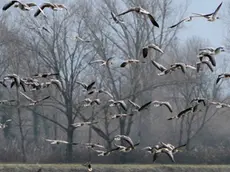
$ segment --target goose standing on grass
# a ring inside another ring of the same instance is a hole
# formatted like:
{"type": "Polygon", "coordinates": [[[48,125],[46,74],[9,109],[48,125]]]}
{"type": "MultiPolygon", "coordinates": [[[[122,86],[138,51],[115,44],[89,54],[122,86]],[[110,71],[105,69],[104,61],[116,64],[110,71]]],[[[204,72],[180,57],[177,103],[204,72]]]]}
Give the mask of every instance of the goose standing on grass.
{"type": "Polygon", "coordinates": [[[195,17],[200,17],[198,16],[190,16],[188,17],[187,17],[183,19],[177,23],[169,27],[169,28],[173,28],[179,25],[184,22],[188,22],[193,21],[191,20],[195,17]]]}
{"type": "Polygon", "coordinates": [[[135,103],[129,99],[130,100],[128,100],[131,105],[135,107],[136,110],[140,112],[141,111],[145,109],[146,109],[151,105],[152,101],[150,101],[142,105],[141,106],[135,103]]]}
{"type": "Polygon", "coordinates": [[[92,167],[91,163],[87,163],[85,164],[81,164],[86,167],[88,168],[86,169],[90,172],[93,170],[92,167]]]}
{"type": "Polygon", "coordinates": [[[200,17],[204,17],[205,18],[209,21],[212,22],[216,20],[216,19],[220,19],[219,18],[217,15],[217,14],[221,7],[223,3],[222,1],[213,13],[206,14],[192,13],[200,17]]]}
{"type": "Polygon", "coordinates": [[[169,102],[159,101],[156,100],[152,102],[153,106],[157,107],[162,106],[163,106],[167,107],[170,112],[172,113],[173,112],[171,104],[169,102]]]}
{"type": "Polygon", "coordinates": [[[225,73],[218,75],[218,77],[216,81],[216,84],[218,84],[221,79],[226,78],[230,78],[230,73],[225,73]]]}
{"type": "Polygon", "coordinates": [[[154,26],[158,27],[159,29],[159,24],[157,23],[155,19],[150,13],[151,12],[149,12],[141,7],[133,7],[129,9],[128,10],[117,15],[117,16],[121,16],[126,14],[130,12],[135,12],[142,15],[147,15],[150,20],[154,26]]]}
{"type": "Polygon", "coordinates": [[[206,64],[212,73],[214,70],[210,62],[211,61],[206,60],[202,60],[202,61],[196,63],[197,69],[197,73],[199,73],[201,66],[202,65],[206,64]]]}
{"type": "Polygon", "coordinates": [[[47,96],[41,99],[35,100],[34,100],[20,91],[20,94],[25,97],[25,98],[31,102],[30,104],[26,105],[27,106],[33,106],[45,100],[50,98],[50,96],[47,96]]]}
{"type": "Polygon", "coordinates": [[[127,111],[127,107],[126,103],[122,100],[118,100],[116,101],[112,99],[111,98],[108,102],[111,104],[109,105],[110,107],[115,106],[121,106],[123,110],[127,111]]]}
{"type": "Polygon", "coordinates": [[[163,50],[156,45],[154,44],[150,44],[142,48],[142,53],[144,58],[146,58],[148,55],[149,50],[152,49],[153,49],[163,54],[165,52],[163,50]]]}

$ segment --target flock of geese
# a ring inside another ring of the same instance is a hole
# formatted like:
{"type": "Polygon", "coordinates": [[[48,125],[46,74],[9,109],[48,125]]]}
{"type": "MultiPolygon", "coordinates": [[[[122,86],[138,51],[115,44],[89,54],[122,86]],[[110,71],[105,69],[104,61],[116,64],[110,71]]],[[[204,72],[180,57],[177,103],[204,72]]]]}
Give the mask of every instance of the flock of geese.
{"type": "MultiPolygon", "coordinates": [[[[5,87],[9,87],[7,83],[10,82],[10,86],[11,88],[15,86],[18,89],[22,88],[23,92],[19,91],[20,95],[26,98],[29,102],[24,105],[18,105],[23,107],[34,106],[50,98],[50,95],[37,100],[34,100],[24,93],[29,89],[31,91],[41,90],[49,87],[53,85],[57,87],[57,89],[62,90],[62,86],[59,80],[50,77],[59,75],[59,73],[39,73],[29,77],[21,77],[15,74],[9,74],[4,76],[0,83],[5,87]],[[47,78],[46,82],[39,81],[39,78],[47,78]]],[[[105,90],[95,87],[96,82],[94,81],[89,84],[77,81],[77,85],[82,86],[84,92],[88,95],[91,95],[97,93],[102,94],[106,94],[110,99],[106,102],[109,107],[116,106],[122,109],[124,113],[111,115],[110,119],[113,120],[130,117],[138,114],[152,105],[155,107],[166,107],[171,114],[173,112],[173,108],[169,102],[165,101],[152,100],[140,105],[130,100],[116,100],[112,94],[105,90]],[[131,105],[132,109],[131,113],[127,113],[128,109],[127,102],[131,105]]],[[[179,62],[166,67],[159,63],[151,59],[154,68],[155,66],[159,71],[158,76],[168,75],[178,70],[185,74],[188,69],[199,72],[202,65],[206,65],[213,73],[213,69],[216,65],[215,55],[216,56],[224,51],[224,47],[218,47],[216,48],[201,48],[197,56],[198,61],[195,66],[179,62]]],[[[51,144],[62,144],[83,145],[87,148],[90,148],[97,153],[98,156],[108,156],[114,152],[129,152],[135,149],[140,143],[140,141],[134,142],[129,136],[123,135],[116,135],[112,140],[114,147],[109,149],[102,145],[97,143],[78,143],[74,142],[70,143],[63,140],[44,139],[51,144]],[[122,145],[117,143],[122,140],[122,145]]],[[[61,9],[69,10],[64,4],[49,3],[45,3],[38,5],[35,3],[24,3],[18,0],[13,0],[4,5],[2,9],[5,11],[12,7],[18,8],[23,11],[28,11],[37,6],[37,10],[34,15],[35,18],[41,14],[46,17],[47,17],[43,9],[48,8],[57,11],[61,9]]],[[[171,161],[175,163],[174,154],[177,152],[187,144],[176,146],[169,143],[159,142],[157,145],[145,147],[141,149],[153,155],[153,162],[155,162],[160,154],[167,154],[171,161]]],[[[168,118],[170,120],[181,118],[188,114],[200,111],[200,106],[207,106],[208,104],[212,104],[219,108],[230,107],[230,105],[224,103],[211,101],[204,98],[195,98],[190,102],[190,106],[180,112],[175,116],[168,118]]],[[[125,21],[120,17],[132,12],[142,15],[147,16],[153,26],[159,28],[159,25],[151,13],[141,7],[133,7],[117,15],[111,11],[112,18],[116,24],[125,24],[125,21]]],[[[174,25],[169,27],[171,29],[178,26],[182,23],[192,21],[192,19],[200,17],[205,18],[209,21],[212,22],[219,18],[217,14],[222,5],[222,1],[215,11],[209,14],[204,14],[192,13],[194,14],[180,21],[174,25]]],[[[143,47],[142,50],[142,54],[144,59],[150,55],[149,51],[156,51],[163,54],[164,52],[160,47],[152,43],[143,47]]],[[[82,102],[83,107],[96,106],[101,104],[101,99],[93,99],[88,97],[82,102]]],[[[89,65],[96,64],[109,67],[112,63],[113,57],[104,60],[99,59],[90,62],[89,65]]],[[[71,126],[77,128],[97,124],[100,122],[95,120],[90,122],[88,121],[73,123],[71,126]]],[[[121,69],[128,65],[140,63],[147,63],[136,59],[126,59],[120,65],[121,69]]],[[[218,84],[222,78],[230,78],[230,73],[224,73],[219,75],[215,83],[218,84]]],[[[19,100],[1,100],[0,104],[4,104],[11,105],[19,100]]],[[[7,119],[4,124],[0,124],[0,128],[5,128],[12,119],[7,119]]],[[[88,171],[92,171],[91,163],[83,164],[88,167],[88,171]]],[[[79,37],[77,37],[80,41],[89,42],[79,37]]],[[[44,30],[49,31],[44,28],[44,30]]]]}

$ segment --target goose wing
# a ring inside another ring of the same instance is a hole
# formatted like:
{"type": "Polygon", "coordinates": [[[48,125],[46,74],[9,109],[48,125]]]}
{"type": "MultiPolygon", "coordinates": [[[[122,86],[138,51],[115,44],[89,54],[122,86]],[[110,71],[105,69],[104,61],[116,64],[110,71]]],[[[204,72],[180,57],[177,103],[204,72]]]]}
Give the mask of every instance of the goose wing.
{"type": "Polygon", "coordinates": [[[120,101],[118,101],[118,102],[122,108],[126,111],[127,111],[127,107],[126,103],[122,100],[120,101]]]}
{"type": "Polygon", "coordinates": [[[21,96],[22,95],[28,100],[32,102],[37,102],[22,92],[20,91],[21,96]]]}
{"type": "Polygon", "coordinates": [[[141,111],[149,106],[152,102],[153,101],[150,101],[146,103],[139,108],[138,111],[141,111]]]}
{"type": "Polygon", "coordinates": [[[129,62],[125,61],[126,62],[121,63],[120,67],[126,67],[126,64],[127,66],[129,62]]]}
{"type": "Polygon", "coordinates": [[[134,144],[132,140],[129,136],[123,135],[119,135],[115,136],[115,138],[118,137],[121,139],[122,139],[127,142],[130,146],[130,147],[134,148],[134,144]]]}
{"type": "Polygon", "coordinates": [[[168,102],[162,102],[162,105],[164,105],[168,108],[171,113],[173,112],[171,104],[168,102]]]}
{"type": "Polygon", "coordinates": [[[215,17],[220,9],[223,3],[224,2],[221,2],[214,12],[213,15],[215,17]]]}
{"type": "Polygon", "coordinates": [[[87,87],[87,91],[91,89],[95,83],[95,81],[91,82],[87,87]]]}
{"type": "Polygon", "coordinates": [[[177,23],[169,27],[169,28],[173,28],[179,25],[185,21],[187,21],[191,18],[189,17],[187,18],[185,18],[177,23]]]}
{"type": "Polygon", "coordinates": [[[81,85],[83,88],[87,89],[88,86],[84,83],[82,82],[76,81],[76,83],[81,85]]]}
{"type": "Polygon", "coordinates": [[[214,71],[212,66],[209,61],[205,61],[207,60],[201,62],[205,64],[206,64],[209,68],[211,71],[212,73],[214,71]]]}
{"type": "Polygon", "coordinates": [[[162,72],[166,70],[167,70],[164,66],[160,64],[153,60],[151,60],[152,64],[159,70],[162,72]]]}
{"type": "Polygon", "coordinates": [[[46,8],[54,8],[54,4],[50,3],[44,3],[39,7],[38,8],[36,12],[35,11],[34,17],[37,17],[41,12],[44,16],[45,15],[43,10],[46,8]]]}
{"type": "Polygon", "coordinates": [[[130,12],[136,11],[136,8],[134,7],[132,8],[131,8],[117,15],[117,16],[121,16],[126,14],[130,12]]]}
{"type": "Polygon", "coordinates": [[[132,104],[136,109],[140,109],[140,106],[129,99],[128,98],[128,102],[132,104]]]}
{"type": "Polygon", "coordinates": [[[216,62],[214,56],[207,53],[208,54],[203,55],[207,57],[208,57],[213,66],[216,66],[216,62]]]}
{"type": "Polygon", "coordinates": [[[158,27],[159,29],[159,24],[157,23],[155,19],[151,14],[147,14],[148,16],[148,17],[154,26],[158,27]]]}
{"type": "Polygon", "coordinates": [[[143,47],[142,50],[143,57],[146,58],[148,54],[148,47],[143,47]]]}
{"type": "Polygon", "coordinates": [[[45,100],[50,98],[50,96],[47,96],[41,99],[37,100],[37,103],[45,100]]]}
{"type": "Polygon", "coordinates": [[[149,46],[147,47],[152,48],[162,53],[164,53],[164,51],[158,46],[154,44],[147,45],[149,46]]]}
{"type": "Polygon", "coordinates": [[[9,8],[16,3],[16,2],[21,4],[21,2],[17,0],[13,0],[3,6],[2,10],[5,11],[9,8]]]}
{"type": "Polygon", "coordinates": [[[188,144],[182,144],[184,145],[180,145],[174,148],[175,150],[178,149],[179,149],[186,146],[188,144]]]}
{"type": "Polygon", "coordinates": [[[218,77],[216,81],[216,83],[217,85],[222,78],[223,78],[223,74],[219,74],[221,75],[218,75],[218,77]]]}
{"type": "Polygon", "coordinates": [[[159,155],[158,154],[160,153],[154,152],[153,157],[153,164],[155,162],[159,155]]]}
{"type": "Polygon", "coordinates": [[[177,116],[179,118],[186,114],[188,112],[192,110],[193,108],[194,107],[190,107],[180,112],[177,116]]]}
{"type": "Polygon", "coordinates": [[[168,150],[167,150],[164,152],[168,155],[172,162],[176,162],[175,161],[172,151],[168,150]]]}

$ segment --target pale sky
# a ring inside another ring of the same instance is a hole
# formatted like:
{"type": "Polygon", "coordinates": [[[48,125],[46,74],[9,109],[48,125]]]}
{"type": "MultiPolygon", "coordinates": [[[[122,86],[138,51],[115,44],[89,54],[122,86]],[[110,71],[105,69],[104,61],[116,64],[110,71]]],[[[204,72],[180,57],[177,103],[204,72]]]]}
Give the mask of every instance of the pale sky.
{"type": "MultiPolygon", "coordinates": [[[[226,36],[227,30],[226,21],[228,20],[227,15],[228,7],[230,3],[230,0],[189,0],[189,6],[185,16],[189,16],[193,13],[202,13],[207,14],[213,12],[222,1],[224,3],[219,11],[220,20],[216,20],[215,22],[209,22],[202,18],[194,18],[194,20],[190,22],[188,22],[184,24],[184,28],[179,32],[180,39],[184,40],[190,37],[195,36],[196,36],[209,40],[212,45],[209,46],[215,46],[213,47],[224,45],[224,37],[226,36]]],[[[182,2],[185,0],[178,0],[182,2]]],[[[230,17],[229,20],[230,22],[230,17]]]]}

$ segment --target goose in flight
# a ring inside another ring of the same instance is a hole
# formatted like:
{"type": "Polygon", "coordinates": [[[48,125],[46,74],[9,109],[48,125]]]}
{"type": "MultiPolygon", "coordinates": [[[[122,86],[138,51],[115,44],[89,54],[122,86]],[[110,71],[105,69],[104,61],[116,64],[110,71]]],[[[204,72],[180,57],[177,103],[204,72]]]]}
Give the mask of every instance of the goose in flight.
{"type": "Polygon", "coordinates": [[[145,58],[149,55],[148,54],[149,49],[153,49],[163,54],[165,52],[163,50],[156,45],[154,44],[150,44],[142,48],[142,53],[144,58],[145,58]]]}
{"type": "Polygon", "coordinates": [[[113,148],[109,150],[93,150],[99,154],[96,156],[107,156],[111,154],[113,152],[119,150],[119,147],[115,147],[117,148],[113,148]]]}
{"type": "Polygon", "coordinates": [[[92,100],[90,98],[86,98],[85,100],[84,98],[84,102],[87,104],[84,104],[84,107],[91,106],[96,105],[94,104],[100,105],[101,102],[100,99],[96,99],[92,100]]]}
{"type": "Polygon", "coordinates": [[[3,129],[9,126],[7,124],[13,120],[11,119],[6,120],[4,123],[0,123],[0,129],[3,129]]]}
{"type": "Polygon", "coordinates": [[[135,109],[140,112],[141,111],[147,108],[151,105],[152,101],[150,101],[142,105],[141,106],[135,103],[129,99],[130,100],[128,100],[131,105],[134,106],[135,109]]]}
{"type": "Polygon", "coordinates": [[[93,87],[96,82],[94,81],[89,84],[88,84],[82,82],[76,81],[76,83],[81,85],[86,91],[90,91],[92,89],[97,87],[93,87]]]}
{"type": "Polygon", "coordinates": [[[45,83],[46,87],[48,87],[52,84],[56,86],[59,90],[62,90],[62,86],[60,81],[56,79],[50,79],[49,81],[45,83]]]}
{"type": "Polygon", "coordinates": [[[109,105],[110,107],[115,106],[121,106],[123,110],[127,111],[127,107],[126,103],[122,100],[118,100],[116,101],[112,99],[111,98],[108,102],[111,104],[109,105]]]}
{"type": "Polygon", "coordinates": [[[120,66],[121,67],[125,67],[129,64],[136,64],[140,62],[139,60],[134,59],[131,59],[127,60],[123,62],[122,63],[120,66]]]}
{"type": "Polygon", "coordinates": [[[219,74],[217,80],[216,79],[216,84],[218,84],[221,79],[226,78],[230,78],[230,73],[221,73],[223,74],[219,74]]]}
{"type": "Polygon", "coordinates": [[[98,143],[84,143],[82,144],[88,148],[94,149],[95,148],[106,148],[104,146],[98,143]]]}
{"type": "Polygon", "coordinates": [[[183,19],[177,23],[169,27],[169,28],[173,28],[179,25],[184,22],[188,22],[192,21],[194,17],[200,17],[198,16],[191,16],[187,17],[183,19]]]}
{"type": "Polygon", "coordinates": [[[162,65],[161,64],[156,62],[157,61],[151,60],[152,64],[159,70],[162,72],[166,71],[168,69],[162,65]]]}
{"type": "Polygon", "coordinates": [[[156,100],[152,102],[153,106],[157,107],[162,106],[163,106],[167,107],[170,112],[172,113],[173,112],[171,104],[169,102],[159,101],[156,100]]]}
{"type": "Polygon", "coordinates": [[[135,12],[139,14],[146,15],[147,15],[150,20],[154,26],[158,27],[159,29],[159,24],[157,23],[155,19],[150,13],[151,12],[149,12],[141,7],[133,7],[129,9],[128,10],[121,13],[116,16],[121,16],[126,14],[130,12],[135,12]]]}
{"type": "Polygon", "coordinates": [[[212,66],[210,62],[211,61],[206,60],[202,60],[202,61],[196,63],[197,69],[197,73],[199,73],[201,66],[201,65],[206,64],[211,71],[212,73],[214,71],[212,66]]]}
{"type": "Polygon", "coordinates": [[[115,142],[116,141],[124,140],[127,144],[128,142],[129,147],[133,148],[134,150],[134,144],[132,140],[129,136],[123,135],[116,135],[114,138],[115,142]]]}
{"type": "Polygon", "coordinates": [[[175,163],[175,160],[171,149],[167,148],[161,148],[157,146],[154,147],[155,150],[153,156],[153,163],[156,161],[159,156],[159,154],[160,154],[164,153],[168,155],[168,156],[171,160],[171,161],[175,163]]]}
{"type": "Polygon", "coordinates": [[[197,106],[199,105],[194,105],[196,106],[192,106],[183,110],[179,113],[177,113],[179,114],[173,117],[168,118],[168,120],[171,120],[176,118],[180,118],[186,115],[186,114],[195,112],[197,110],[197,106]]]}
{"type": "Polygon", "coordinates": [[[11,89],[15,84],[19,89],[20,85],[23,89],[25,93],[26,92],[25,85],[25,84],[17,74],[7,74],[9,75],[5,75],[3,79],[3,85],[5,85],[5,81],[8,80],[13,80],[11,84],[11,89]]]}
{"type": "Polygon", "coordinates": [[[50,76],[57,76],[60,74],[58,73],[54,73],[48,72],[50,73],[39,73],[32,75],[33,77],[40,78],[46,78],[50,76]]]}
{"type": "Polygon", "coordinates": [[[76,142],[71,143],[63,140],[56,140],[48,139],[44,139],[48,142],[50,142],[50,144],[68,144],[77,145],[80,143],[74,143],[76,142]]]}
{"type": "Polygon", "coordinates": [[[112,116],[111,115],[111,119],[115,119],[120,118],[133,116],[135,114],[132,113],[130,114],[116,114],[112,116]]]}
{"type": "Polygon", "coordinates": [[[108,65],[113,63],[111,62],[110,61],[115,57],[111,57],[106,60],[95,60],[89,63],[89,64],[100,63],[101,63],[100,66],[108,66],[108,65]]]}
{"type": "Polygon", "coordinates": [[[213,13],[206,14],[192,13],[200,17],[204,17],[205,18],[209,21],[212,22],[216,20],[216,19],[220,19],[219,18],[217,15],[217,14],[221,7],[223,3],[222,1],[213,13]]]}
{"type": "Polygon", "coordinates": [[[42,11],[46,8],[49,8],[53,10],[53,11],[57,11],[59,9],[63,9],[67,10],[67,7],[62,4],[55,4],[47,2],[45,3],[44,3],[40,6],[36,12],[35,11],[34,17],[37,17],[41,12],[44,16],[44,11],[42,11]]]}
{"type": "Polygon", "coordinates": [[[220,54],[220,53],[225,51],[224,47],[222,46],[215,48],[210,47],[206,48],[203,48],[199,49],[199,55],[201,55],[207,53],[211,55],[215,55],[220,54]]]}
{"type": "Polygon", "coordinates": [[[20,94],[25,97],[25,98],[31,102],[30,104],[26,105],[27,106],[32,106],[37,104],[45,100],[50,98],[50,96],[47,96],[41,99],[35,100],[34,100],[28,96],[24,94],[24,93],[20,91],[20,94]]]}
{"type": "Polygon", "coordinates": [[[177,69],[179,69],[183,72],[181,73],[186,73],[186,64],[182,63],[176,63],[172,64],[169,68],[158,74],[160,76],[165,75],[174,71],[177,69]]]}
{"type": "Polygon", "coordinates": [[[126,153],[131,151],[135,149],[135,147],[136,147],[141,143],[139,142],[135,144],[132,146],[134,147],[130,146],[125,147],[127,146],[117,145],[115,142],[114,145],[118,148],[116,150],[120,151],[118,152],[122,152],[126,153]]]}
{"type": "Polygon", "coordinates": [[[163,146],[161,147],[164,148],[162,147],[167,148],[171,150],[173,154],[179,152],[179,150],[187,145],[188,144],[183,144],[176,147],[173,145],[169,143],[165,144],[167,143],[161,142],[159,143],[163,146]]]}
{"type": "Polygon", "coordinates": [[[90,122],[79,122],[71,124],[71,126],[75,127],[73,128],[77,128],[87,125],[91,125],[96,124],[99,122],[97,121],[94,121],[90,122]]]}
{"type": "Polygon", "coordinates": [[[209,103],[217,106],[215,107],[219,109],[220,108],[224,108],[225,107],[230,108],[230,104],[223,103],[219,102],[210,101],[209,103]]]}
{"type": "Polygon", "coordinates": [[[28,11],[32,9],[30,8],[38,5],[35,3],[22,3],[21,1],[17,0],[13,0],[9,2],[3,6],[2,10],[5,11],[13,5],[14,5],[15,8],[17,8],[17,7],[24,11],[28,11]]]}

